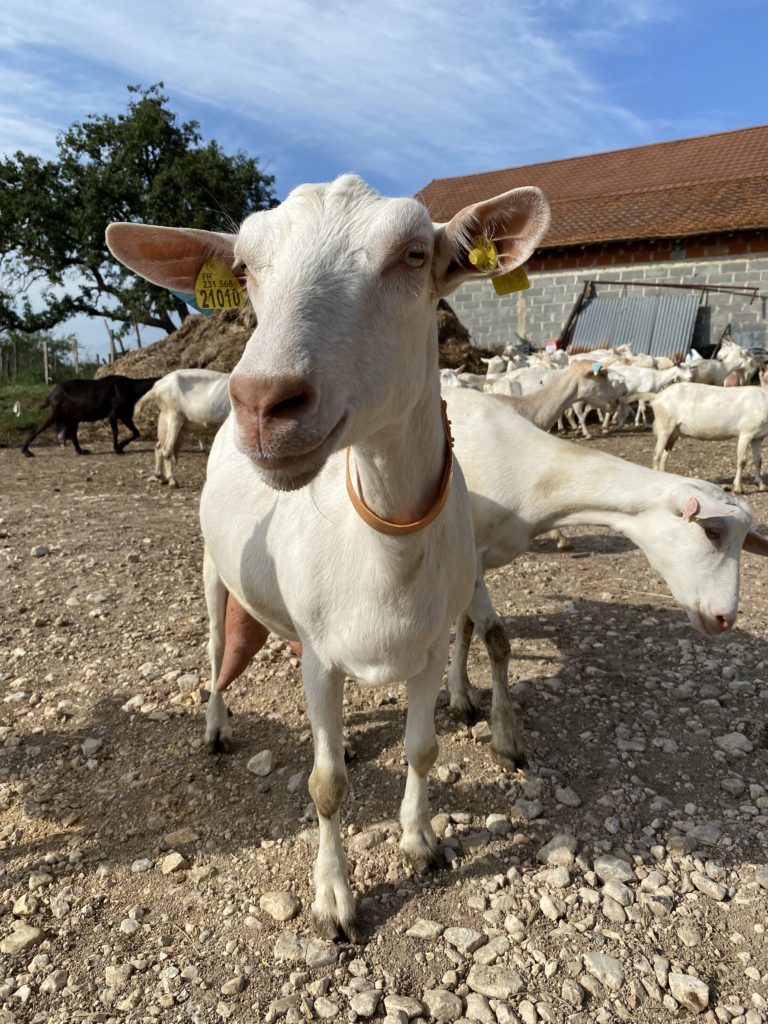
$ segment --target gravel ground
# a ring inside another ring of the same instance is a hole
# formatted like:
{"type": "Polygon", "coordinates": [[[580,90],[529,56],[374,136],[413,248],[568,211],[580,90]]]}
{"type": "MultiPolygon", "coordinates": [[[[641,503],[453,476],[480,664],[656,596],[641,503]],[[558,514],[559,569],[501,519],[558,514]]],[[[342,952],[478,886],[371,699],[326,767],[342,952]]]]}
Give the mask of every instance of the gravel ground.
{"type": "MultiPolygon", "coordinates": [[[[197,505],[206,456],[190,449],[179,463],[180,491],[171,492],[150,481],[150,447],[140,442],[117,459],[99,429],[90,458],[39,446],[34,462],[0,450],[0,608],[0,1024],[43,1022],[340,1020],[519,1022],[656,1022],[689,1017],[735,1024],[768,1023],[768,785],[765,707],[768,628],[764,562],[744,556],[740,622],[719,642],[697,636],[641,555],[622,538],[594,528],[576,531],[574,551],[562,555],[544,538],[511,568],[492,575],[490,589],[512,637],[515,691],[529,739],[530,767],[525,775],[502,772],[491,761],[482,724],[471,729],[437,708],[440,753],[430,795],[446,866],[426,877],[414,876],[399,853],[396,817],[404,780],[402,690],[347,687],[346,721],[355,754],[343,819],[351,872],[364,920],[364,943],[354,946],[321,942],[312,935],[310,879],[316,833],[306,785],[312,750],[296,660],[282,641],[272,641],[229,695],[238,749],[230,756],[210,757],[202,744],[208,666],[197,505]]],[[[682,441],[671,456],[670,469],[723,481],[732,473],[733,446],[682,441]]],[[[653,440],[648,433],[625,433],[590,443],[648,465],[653,440]]],[[[470,666],[473,679],[487,691],[490,674],[477,641],[470,666]]],[[[768,518],[768,495],[749,494],[758,521],[768,518]]]]}

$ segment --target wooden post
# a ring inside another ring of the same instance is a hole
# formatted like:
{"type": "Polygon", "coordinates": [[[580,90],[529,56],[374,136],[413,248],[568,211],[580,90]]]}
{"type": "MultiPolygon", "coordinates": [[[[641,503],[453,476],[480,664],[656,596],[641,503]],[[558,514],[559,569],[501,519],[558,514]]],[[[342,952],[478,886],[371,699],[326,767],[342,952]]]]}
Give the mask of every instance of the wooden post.
{"type": "Polygon", "coordinates": [[[47,339],[44,337],[42,341],[43,362],[44,376],[44,381],[46,385],[49,385],[48,349],[47,339]]]}
{"type": "Polygon", "coordinates": [[[111,364],[115,362],[116,355],[115,348],[113,332],[106,321],[105,322],[106,328],[108,333],[110,345],[110,350],[109,363],[111,364]]]}
{"type": "Polygon", "coordinates": [[[71,341],[72,353],[73,364],[75,373],[79,373],[80,366],[79,361],[78,345],[76,337],[73,336],[71,341]]]}

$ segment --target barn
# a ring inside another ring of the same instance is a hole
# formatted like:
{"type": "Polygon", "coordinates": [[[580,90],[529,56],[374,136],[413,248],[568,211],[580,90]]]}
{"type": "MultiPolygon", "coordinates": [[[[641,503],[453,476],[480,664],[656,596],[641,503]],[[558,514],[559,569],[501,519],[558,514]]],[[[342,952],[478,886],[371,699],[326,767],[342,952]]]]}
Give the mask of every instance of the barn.
{"type": "Polygon", "coordinates": [[[547,195],[553,212],[549,233],[527,266],[532,288],[500,299],[486,281],[469,281],[451,298],[452,305],[477,345],[494,347],[525,339],[538,347],[554,339],[585,342],[584,347],[632,341],[636,350],[659,354],[684,353],[691,344],[705,353],[729,327],[735,339],[747,347],[768,348],[768,125],[458,177],[432,180],[418,195],[437,222],[449,220],[461,207],[522,185],[538,185],[547,195]]]}

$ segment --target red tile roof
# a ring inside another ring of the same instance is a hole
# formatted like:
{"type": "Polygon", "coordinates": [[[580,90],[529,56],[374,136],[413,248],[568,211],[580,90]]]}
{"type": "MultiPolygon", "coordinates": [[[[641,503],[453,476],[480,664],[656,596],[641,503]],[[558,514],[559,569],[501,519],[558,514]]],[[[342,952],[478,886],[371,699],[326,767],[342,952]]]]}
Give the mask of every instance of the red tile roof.
{"type": "Polygon", "coordinates": [[[552,208],[552,223],[542,248],[641,238],[673,238],[733,230],[768,228],[768,124],[734,131],[453,178],[434,179],[418,195],[436,221],[448,221],[462,207],[522,185],[537,185],[546,193],[552,208]]]}

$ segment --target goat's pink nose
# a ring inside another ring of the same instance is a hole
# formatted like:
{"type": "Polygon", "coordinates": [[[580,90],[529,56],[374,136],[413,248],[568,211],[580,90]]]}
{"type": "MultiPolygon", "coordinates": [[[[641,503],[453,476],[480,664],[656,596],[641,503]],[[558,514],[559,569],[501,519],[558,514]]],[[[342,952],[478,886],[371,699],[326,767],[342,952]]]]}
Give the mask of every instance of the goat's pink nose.
{"type": "Polygon", "coordinates": [[[272,378],[261,378],[233,375],[230,379],[230,394],[233,410],[241,435],[249,447],[258,450],[298,441],[297,432],[306,416],[315,407],[317,395],[315,389],[299,376],[272,378]]]}
{"type": "Polygon", "coordinates": [[[720,627],[722,632],[726,631],[734,625],[735,617],[728,614],[717,614],[715,618],[720,627]]]}

